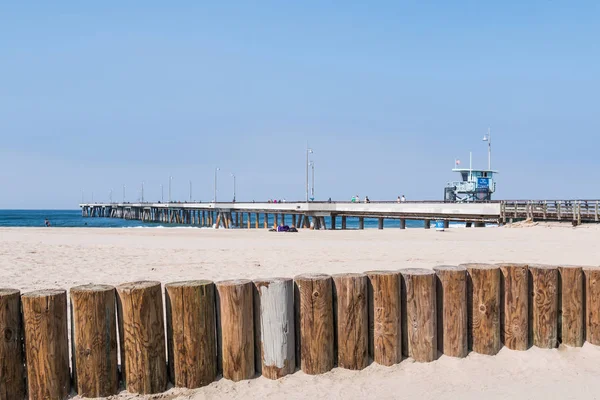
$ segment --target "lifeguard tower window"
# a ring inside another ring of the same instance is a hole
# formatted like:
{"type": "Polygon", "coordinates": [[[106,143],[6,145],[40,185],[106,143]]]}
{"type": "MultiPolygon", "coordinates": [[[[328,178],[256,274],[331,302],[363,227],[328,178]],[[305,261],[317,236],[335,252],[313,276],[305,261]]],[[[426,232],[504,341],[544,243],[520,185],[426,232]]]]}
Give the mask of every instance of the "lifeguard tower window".
{"type": "Polygon", "coordinates": [[[483,177],[488,177],[488,173],[487,172],[483,172],[483,177]]]}
{"type": "Polygon", "coordinates": [[[463,182],[467,182],[468,181],[469,173],[467,172],[463,172],[461,173],[463,182]]]}

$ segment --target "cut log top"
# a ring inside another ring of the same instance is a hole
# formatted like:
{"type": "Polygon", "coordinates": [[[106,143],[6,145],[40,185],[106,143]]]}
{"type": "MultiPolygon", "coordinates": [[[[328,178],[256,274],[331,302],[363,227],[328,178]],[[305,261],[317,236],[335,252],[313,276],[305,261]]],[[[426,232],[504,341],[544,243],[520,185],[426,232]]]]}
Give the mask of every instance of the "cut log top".
{"type": "Polygon", "coordinates": [[[192,287],[205,286],[213,284],[213,281],[207,280],[192,280],[188,281],[182,281],[169,283],[165,284],[165,287],[175,288],[184,287],[192,287]]]}
{"type": "Polygon", "coordinates": [[[304,274],[298,275],[293,279],[295,280],[310,281],[317,281],[327,279],[331,277],[331,276],[326,274],[312,273],[313,274],[309,273],[310,274],[304,274]]]}
{"type": "MultiPolygon", "coordinates": [[[[583,271],[600,271],[600,267],[592,266],[583,266],[581,267],[583,271]]],[[[569,267],[567,266],[560,266],[563,268],[569,267]]],[[[576,266],[571,266],[574,267],[576,266]]]]}
{"type": "Polygon", "coordinates": [[[69,292],[104,292],[111,291],[115,289],[114,287],[110,285],[96,284],[85,284],[87,285],[83,285],[72,287],[69,292]]]}
{"type": "Polygon", "coordinates": [[[509,268],[513,267],[518,268],[525,268],[529,266],[529,264],[523,263],[497,263],[493,265],[496,265],[497,267],[504,268],[509,268]]]}
{"type": "Polygon", "coordinates": [[[497,269],[500,267],[498,265],[481,263],[464,263],[466,264],[462,264],[458,265],[461,266],[469,270],[492,270],[497,269]]]}
{"type": "Polygon", "coordinates": [[[35,298],[53,296],[57,296],[62,294],[66,294],[66,290],[62,289],[44,289],[42,290],[38,290],[30,292],[23,294],[22,298],[35,298]]]}
{"type": "Polygon", "coordinates": [[[16,289],[4,288],[0,288],[0,297],[8,296],[12,295],[16,295],[20,294],[20,291],[16,289]]]}
{"type": "Polygon", "coordinates": [[[462,271],[466,271],[466,268],[463,266],[443,265],[439,265],[441,266],[437,266],[433,267],[433,271],[438,272],[449,272],[462,271]]]}
{"type": "Polygon", "coordinates": [[[338,273],[340,274],[335,274],[331,275],[334,280],[336,279],[355,278],[360,278],[365,277],[367,276],[363,273],[338,273]]]}
{"type": "Polygon", "coordinates": [[[161,284],[160,282],[156,281],[136,281],[138,282],[133,282],[121,284],[116,288],[120,291],[128,291],[143,290],[156,286],[160,286],[161,284]]]}
{"type": "Polygon", "coordinates": [[[557,266],[555,265],[537,264],[529,264],[528,266],[531,271],[531,269],[548,270],[552,270],[557,269],[557,266]]]}
{"type": "Polygon", "coordinates": [[[247,279],[234,279],[230,280],[227,280],[216,282],[216,286],[220,287],[224,287],[235,286],[245,285],[249,283],[252,283],[252,281],[247,279]]]}
{"type": "Polygon", "coordinates": [[[254,284],[258,287],[263,287],[263,286],[267,287],[272,283],[283,283],[293,281],[293,279],[291,278],[275,277],[273,278],[258,278],[253,280],[254,284]]]}
{"type": "Polygon", "coordinates": [[[404,269],[400,269],[399,272],[403,275],[408,275],[412,276],[421,275],[434,275],[435,273],[434,271],[430,269],[418,268],[408,268],[404,269]]]}
{"type": "Polygon", "coordinates": [[[371,270],[373,271],[368,271],[364,272],[365,275],[370,276],[387,276],[398,275],[400,272],[396,270],[371,270]]]}

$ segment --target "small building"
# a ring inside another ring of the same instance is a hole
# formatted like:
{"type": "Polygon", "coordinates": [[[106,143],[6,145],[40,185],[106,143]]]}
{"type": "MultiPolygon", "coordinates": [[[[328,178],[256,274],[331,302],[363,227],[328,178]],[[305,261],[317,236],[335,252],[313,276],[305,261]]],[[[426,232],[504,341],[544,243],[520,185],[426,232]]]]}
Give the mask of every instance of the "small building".
{"type": "Polygon", "coordinates": [[[467,168],[465,169],[456,168],[451,171],[458,172],[461,176],[461,180],[457,181],[449,182],[444,189],[444,202],[483,202],[492,200],[492,195],[495,191],[496,187],[494,176],[499,171],[489,170],[479,170],[467,168]]]}

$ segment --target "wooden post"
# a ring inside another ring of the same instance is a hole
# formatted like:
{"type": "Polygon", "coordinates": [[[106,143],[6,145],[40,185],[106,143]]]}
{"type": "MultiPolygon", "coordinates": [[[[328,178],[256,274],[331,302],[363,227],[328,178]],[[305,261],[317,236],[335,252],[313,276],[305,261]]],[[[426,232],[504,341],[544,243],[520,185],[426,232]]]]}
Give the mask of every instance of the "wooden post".
{"type": "Polygon", "coordinates": [[[444,227],[445,229],[449,229],[450,225],[449,226],[450,222],[449,220],[445,220],[443,221],[444,227]]]}
{"type": "Polygon", "coordinates": [[[439,266],[433,268],[437,276],[437,283],[436,288],[438,349],[445,355],[453,357],[466,357],[468,353],[467,296],[467,275],[466,268],[455,266],[439,266]]]}
{"type": "Polygon", "coordinates": [[[371,356],[376,363],[387,366],[393,365],[401,362],[402,358],[401,306],[400,299],[400,273],[396,271],[369,271],[365,273],[368,279],[369,330],[373,333],[369,335],[370,340],[369,347],[371,356]]]}
{"type": "Polygon", "coordinates": [[[268,229],[269,228],[268,221],[268,213],[264,213],[263,218],[263,225],[264,229],[268,229]]]}
{"type": "Polygon", "coordinates": [[[169,372],[171,381],[176,387],[196,388],[208,385],[216,379],[217,373],[217,352],[215,298],[215,287],[213,281],[203,280],[170,283],[165,285],[165,297],[167,321],[167,344],[169,363],[169,372]]]}
{"type": "Polygon", "coordinates": [[[500,306],[501,302],[500,287],[500,270],[498,266],[487,264],[463,264],[462,266],[466,267],[468,272],[468,281],[467,298],[469,310],[468,320],[471,343],[472,350],[480,354],[493,355],[497,354],[501,347],[500,332],[500,306]]]}
{"type": "Polygon", "coordinates": [[[341,216],[341,228],[342,230],[346,230],[347,228],[346,229],[347,223],[347,217],[344,215],[345,216],[341,216]]]}
{"type": "Polygon", "coordinates": [[[402,307],[406,312],[406,328],[407,332],[406,341],[406,346],[402,345],[406,351],[408,356],[413,358],[416,362],[428,362],[437,359],[437,328],[436,305],[436,276],[433,270],[414,268],[401,269],[403,292],[402,301],[406,305],[402,307]]]}
{"type": "Polygon", "coordinates": [[[15,399],[23,399],[25,394],[25,385],[23,365],[23,341],[22,343],[23,334],[21,316],[21,300],[19,290],[9,289],[0,289],[0,327],[2,335],[2,339],[0,342],[0,399],[4,400],[15,399]]]}
{"type": "Polygon", "coordinates": [[[331,214],[330,218],[331,220],[331,230],[335,230],[336,228],[336,222],[337,216],[335,214],[331,214]]]}
{"type": "Polygon", "coordinates": [[[286,218],[286,214],[282,213],[281,216],[281,224],[282,226],[285,225],[286,218]]]}
{"type": "Polygon", "coordinates": [[[528,293],[528,268],[526,264],[503,263],[498,265],[501,271],[501,281],[504,289],[501,293],[502,299],[501,306],[501,340],[504,345],[510,349],[523,351],[528,349],[529,344],[528,335],[529,330],[528,293]]]}
{"type": "Polygon", "coordinates": [[[368,349],[369,334],[368,330],[367,285],[367,279],[366,274],[346,273],[333,275],[335,299],[334,304],[336,327],[336,334],[338,346],[338,366],[345,369],[360,370],[366,368],[369,362],[368,349]]]}
{"type": "Polygon", "coordinates": [[[117,354],[116,301],[115,287],[107,285],[95,285],[91,284],[70,288],[72,322],[71,323],[72,337],[73,382],[80,397],[106,397],[117,394],[119,389],[117,354]]]}
{"type": "Polygon", "coordinates": [[[253,284],[251,280],[242,279],[216,282],[217,292],[218,314],[219,321],[218,330],[220,350],[219,357],[222,367],[223,377],[235,381],[253,378],[255,374],[254,331],[253,298],[253,284]]]}
{"type": "Polygon", "coordinates": [[[248,213],[247,218],[247,229],[251,229],[251,213],[248,213]]]}
{"type": "Polygon", "coordinates": [[[25,354],[27,372],[28,394],[30,399],[66,399],[70,392],[70,379],[67,316],[67,301],[66,290],[41,290],[27,293],[22,296],[22,304],[23,310],[25,354]]]}
{"type": "Polygon", "coordinates": [[[406,220],[404,219],[400,219],[400,229],[406,229],[406,220]]]}
{"type": "Polygon", "coordinates": [[[364,229],[364,217],[359,217],[359,228],[357,229],[362,230],[364,229]]]}
{"type": "Polygon", "coordinates": [[[295,357],[295,347],[294,286],[293,280],[289,278],[274,278],[270,279],[258,279],[253,282],[256,288],[255,300],[257,305],[254,311],[259,322],[256,327],[258,339],[255,344],[258,350],[262,375],[269,379],[278,379],[295,371],[296,364],[295,357]]]}
{"type": "Polygon", "coordinates": [[[259,213],[255,213],[255,229],[258,229],[259,227],[259,213]]]}
{"type": "Polygon", "coordinates": [[[584,331],[585,329],[584,316],[584,276],[582,267],[578,266],[558,266],[559,276],[559,312],[558,335],[559,341],[565,345],[576,347],[582,347],[585,339],[584,331]]]}
{"type": "Polygon", "coordinates": [[[533,345],[542,348],[555,348],[558,344],[557,334],[558,314],[558,271],[556,267],[545,265],[529,265],[529,269],[532,286],[531,294],[532,298],[531,302],[532,326],[531,328],[533,345]]]}
{"type": "Polygon", "coordinates": [[[119,333],[120,337],[122,374],[127,391],[134,393],[147,394],[159,393],[167,389],[167,374],[162,293],[160,282],[148,281],[138,281],[117,286],[119,333]]]}
{"type": "Polygon", "coordinates": [[[296,336],[301,368],[304,373],[312,375],[324,373],[332,369],[334,365],[334,324],[333,309],[332,280],[329,275],[319,274],[304,274],[295,277],[295,300],[296,314],[298,319],[296,325],[296,336]]]}
{"type": "Polygon", "coordinates": [[[274,216],[274,228],[276,229],[279,225],[278,221],[279,217],[278,219],[279,214],[275,213],[274,216]]]}
{"type": "Polygon", "coordinates": [[[586,340],[593,345],[600,345],[600,268],[594,267],[584,267],[583,271],[585,278],[585,324],[586,340]]]}
{"type": "Polygon", "coordinates": [[[381,216],[379,219],[378,217],[378,229],[381,230],[384,228],[384,220],[381,216]]]}
{"type": "Polygon", "coordinates": [[[424,228],[426,229],[430,229],[430,221],[429,219],[425,219],[424,222],[424,228]]]}

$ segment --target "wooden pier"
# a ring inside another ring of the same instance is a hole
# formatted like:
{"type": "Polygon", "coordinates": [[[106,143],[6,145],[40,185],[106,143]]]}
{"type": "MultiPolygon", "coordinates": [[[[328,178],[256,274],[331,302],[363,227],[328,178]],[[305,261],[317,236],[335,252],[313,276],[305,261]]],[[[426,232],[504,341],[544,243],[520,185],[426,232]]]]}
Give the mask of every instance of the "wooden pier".
{"type": "Polygon", "coordinates": [[[80,205],[83,217],[104,217],[160,223],[193,225],[202,227],[231,228],[270,228],[282,225],[289,225],[297,228],[336,229],[338,220],[341,222],[341,229],[346,229],[349,218],[357,219],[359,229],[364,229],[364,218],[378,219],[378,229],[383,229],[385,220],[399,220],[401,229],[405,229],[407,220],[417,220],[424,221],[424,228],[429,229],[431,221],[443,220],[446,229],[450,222],[464,222],[469,226],[485,226],[486,223],[503,224],[524,220],[555,221],[570,221],[575,225],[600,221],[600,200],[524,200],[474,203],[422,202],[378,202],[364,203],[342,202],[293,202],[271,203],[260,202],[212,203],[183,203],[179,202],[163,203],[85,203],[80,205]],[[325,218],[329,218],[329,227],[325,218]]]}

